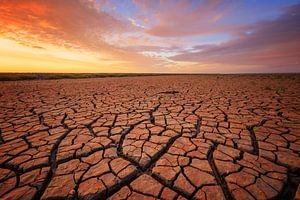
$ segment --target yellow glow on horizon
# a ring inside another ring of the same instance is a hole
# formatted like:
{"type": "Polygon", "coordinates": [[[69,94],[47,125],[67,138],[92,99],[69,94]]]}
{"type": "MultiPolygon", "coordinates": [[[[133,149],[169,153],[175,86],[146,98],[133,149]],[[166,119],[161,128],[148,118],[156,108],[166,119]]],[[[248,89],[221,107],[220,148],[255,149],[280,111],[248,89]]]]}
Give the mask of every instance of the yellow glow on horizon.
{"type": "MultiPolygon", "coordinates": [[[[245,65],[228,65],[220,63],[203,63],[176,61],[161,60],[165,62],[164,66],[160,65],[151,65],[149,68],[141,67],[135,63],[124,60],[112,58],[110,55],[101,54],[96,52],[70,49],[60,47],[48,44],[44,44],[38,43],[42,48],[19,44],[15,41],[7,39],[0,38],[0,72],[5,73],[13,72],[24,73],[98,73],[170,73],[199,73],[200,70],[203,73],[225,73],[244,70],[245,65]]],[[[259,65],[255,66],[251,65],[250,67],[254,70],[263,67],[259,65]]],[[[147,67],[147,62],[139,61],[139,63],[143,63],[147,67]]]]}
{"type": "Polygon", "coordinates": [[[135,68],[129,67],[128,63],[121,60],[114,60],[105,55],[100,55],[97,53],[81,51],[77,51],[70,49],[62,48],[47,44],[38,44],[44,48],[39,48],[21,45],[12,40],[0,38],[0,72],[31,72],[76,73],[105,73],[128,72],[134,72],[135,68]]]}

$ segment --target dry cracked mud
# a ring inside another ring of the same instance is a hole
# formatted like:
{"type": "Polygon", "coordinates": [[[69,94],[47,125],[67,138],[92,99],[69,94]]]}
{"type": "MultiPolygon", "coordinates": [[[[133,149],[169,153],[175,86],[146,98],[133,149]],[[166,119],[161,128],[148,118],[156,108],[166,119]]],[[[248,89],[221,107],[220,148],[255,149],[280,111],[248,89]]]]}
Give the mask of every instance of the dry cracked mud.
{"type": "Polygon", "coordinates": [[[64,80],[0,82],[0,199],[7,199],[233,199],[295,199],[300,197],[299,181],[300,177],[300,75],[287,76],[257,75],[253,76],[229,75],[189,75],[184,76],[169,76],[64,80]]]}

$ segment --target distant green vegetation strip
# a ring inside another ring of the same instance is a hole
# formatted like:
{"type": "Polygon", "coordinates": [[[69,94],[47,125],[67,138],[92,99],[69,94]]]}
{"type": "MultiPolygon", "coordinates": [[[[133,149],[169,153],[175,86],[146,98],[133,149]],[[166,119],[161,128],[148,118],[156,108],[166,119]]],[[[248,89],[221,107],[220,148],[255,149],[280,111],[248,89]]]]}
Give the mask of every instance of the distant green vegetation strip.
{"type": "Polygon", "coordinates": [[[0,81],[8,81],[31,80],[40,80],[63,79],[72,79],[91,78],[95,78],[118,77],[126,77],[149,76],[158,76],[181,75],[188,75],[209,76],[213,76],[216,78],[220,78],[247,77],[257,77],[277,79],[296,79],[299,81],[300,77],[300,73],[290,74],[181,74],[161,73],[0,73],[0,81]]]}

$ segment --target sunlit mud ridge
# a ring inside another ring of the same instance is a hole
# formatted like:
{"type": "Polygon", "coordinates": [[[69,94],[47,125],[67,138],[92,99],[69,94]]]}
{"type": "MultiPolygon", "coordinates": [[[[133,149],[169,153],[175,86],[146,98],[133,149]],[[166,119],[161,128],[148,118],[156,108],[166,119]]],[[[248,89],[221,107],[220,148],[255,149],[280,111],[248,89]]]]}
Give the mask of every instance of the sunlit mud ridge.
{"type": "Polygon", "coordinates": [[[195,75],[190,76],[125,77],[120,78],[0,82],[0,199],[192,199],[291,199],[300,194],[300,76],[283,76],[195,75]]]}

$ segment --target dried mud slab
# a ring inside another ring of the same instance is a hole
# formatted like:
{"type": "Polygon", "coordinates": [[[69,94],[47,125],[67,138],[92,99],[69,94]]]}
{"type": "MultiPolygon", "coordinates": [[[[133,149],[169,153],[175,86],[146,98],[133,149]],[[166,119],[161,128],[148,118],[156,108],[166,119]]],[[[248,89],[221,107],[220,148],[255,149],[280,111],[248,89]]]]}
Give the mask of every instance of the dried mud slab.
{"type": "Polygon", "coordinates": [[[140,77],[34,81],[0,82],[0,199],[6,199],[210,199],[298,199],[300,192],[300,75],[182,75],[176,76],[140,77]]]}

